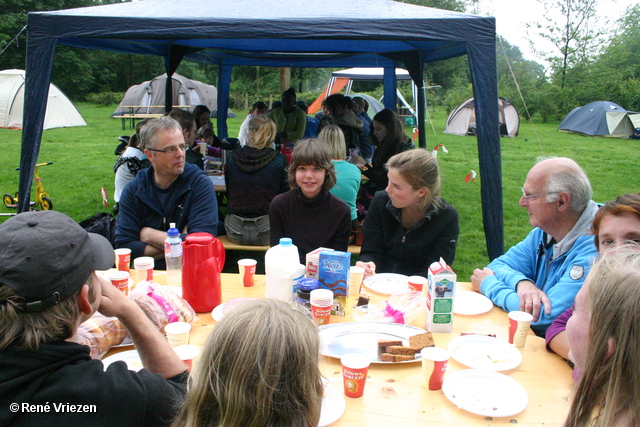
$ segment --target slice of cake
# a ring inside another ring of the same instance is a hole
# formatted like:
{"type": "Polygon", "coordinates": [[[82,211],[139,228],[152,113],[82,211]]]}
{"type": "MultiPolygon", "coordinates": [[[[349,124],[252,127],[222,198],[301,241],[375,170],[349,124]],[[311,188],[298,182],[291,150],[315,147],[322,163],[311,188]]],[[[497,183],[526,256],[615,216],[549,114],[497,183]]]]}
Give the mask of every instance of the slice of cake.
{"type": "Polygon", "coordinates": [[[402,344],[403,344],[401,340],[391,340],[379,339],[378,342],[378,347],[384,350],[389,346],[402,346],[402,344]]]}
{"type": "Polygon", "coordinates": [[[431,347],[435,345],[431,332],[427,332],[411,336],[409,338],[410,347],[418,349],[418,351],[426,347],[431,347]]]}
{"type": "Polygon", "coordinates": [[[386,352],[389,353],[397,355],[412,355],[410,356],[416,355],[414,354],[420,350],[412,347],[406,346],[391,345],[393,346],[387,346],[386,348],[386,352]]]}
{"type": "Polygon", "coordinates": [[[382,353],[380,357],[380,360],[384,362],[400,362],[410,360],[415,360],[415,357],[412,355],[401,355],[386,353],[382,353]]]}

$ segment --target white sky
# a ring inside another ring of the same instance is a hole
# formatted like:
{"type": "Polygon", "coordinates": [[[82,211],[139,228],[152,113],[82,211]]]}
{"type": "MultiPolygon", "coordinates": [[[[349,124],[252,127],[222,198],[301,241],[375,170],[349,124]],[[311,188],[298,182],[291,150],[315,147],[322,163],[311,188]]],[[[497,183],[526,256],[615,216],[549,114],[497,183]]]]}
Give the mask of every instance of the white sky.
{"type": "MultiPolygon", "coordinates": [[[[531,50],[527,37],[525,24],[528,22],[545,24],[544,16],[545,11],[542,5],[536,0],[478,0],[478,14],[496,17],[497,34],[505,38],[512,45],[518,46],[526,59],[533,60],[545,64],[543,60],[537,57],[531,50]]],[[[608,18],[612,23],[623,15],[627,7],[638,3],[639,0],[600,0],[598,7],[600,23],[608,18]]],[[[540,46],[550,46],[544,49],[551,50],[553,46],[544,44],[546,40],[542,39],[536,43],[544,43],[540,46]]]]}

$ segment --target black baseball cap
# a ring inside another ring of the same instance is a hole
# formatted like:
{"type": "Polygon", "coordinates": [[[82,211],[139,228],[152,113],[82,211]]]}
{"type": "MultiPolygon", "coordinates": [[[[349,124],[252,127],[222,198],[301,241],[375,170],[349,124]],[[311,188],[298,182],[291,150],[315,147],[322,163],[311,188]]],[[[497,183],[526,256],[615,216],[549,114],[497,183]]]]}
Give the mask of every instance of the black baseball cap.
{"type": "Polygon", "coordinates": [[[115,264],[115,256],[111,243],[103,236],[85,231],[81,226],[68,216],[55,211],[23,212],[0,224],[0,284],[6,285],[25,300],[22,306],[23,311],[35,312],[44,310],[76,294],[93,271],[109,269],[115,264]]]}

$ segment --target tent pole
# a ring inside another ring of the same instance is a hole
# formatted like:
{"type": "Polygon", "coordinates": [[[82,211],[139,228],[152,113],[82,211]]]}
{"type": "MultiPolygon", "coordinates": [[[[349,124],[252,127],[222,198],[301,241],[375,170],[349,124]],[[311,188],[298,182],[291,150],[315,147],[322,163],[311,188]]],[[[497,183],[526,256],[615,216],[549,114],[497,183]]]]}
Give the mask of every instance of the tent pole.
{"type": "Polygon", "coordinates": [[[417,83],[417,89],[418,95],[417,106],[418,110],[417,113],[418,131],[419,133],[418,144],[420,148],[426,148],[426,127],[425,122],[426,102],[426,98],[424,80],[424,63],[421,52],[418,52],[419,56],[419,73],[420,79],[417,83]]]}

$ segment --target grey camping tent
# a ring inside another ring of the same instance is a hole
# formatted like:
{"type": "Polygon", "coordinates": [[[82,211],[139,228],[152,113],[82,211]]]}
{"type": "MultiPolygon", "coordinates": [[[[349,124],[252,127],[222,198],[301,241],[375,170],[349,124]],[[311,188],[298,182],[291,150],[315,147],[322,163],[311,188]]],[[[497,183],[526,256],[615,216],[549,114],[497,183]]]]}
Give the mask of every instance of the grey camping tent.
{"type": "MultiPolygon", "coordinates": [[[[453,110],[448,117],[444,131],[444,133],[459,135],[476,135],[477,122],[474,98],[469,98],[453,110]]],[[[500,97],[498,102],[499,110],[499,120],[501,127],[501,136],[514,137],[518,135],[520,121],[518,111],[512,103],[504,98],[500,97]]]]}
{"type": "MultiPolygon", "coordinates": [[[[160,114],[164,113],[167,82],[167,73],[150,80],[130,87],[112,116],[118,116],[124,114],[160,114]]],[[[171,77],[171,82],[173,106],[182,107],[192,112],[196,105],[206,105],[214,116],[217,109],[217,89],[212,85],[189,79],[175,72],[171,77]]],[[[229,109],[227,117],[236,117],[229,109]]]]}
{"type": "MultiPolygon", "coordinates": [[[[46,99],[57,44],[78,47],[163,57],[167,74],[173,74],[183,59],[218,65],[218,111],[226,111],[229,105],[229,91],[233,67],[239,65],[282,67],[384,67],[384,100],[386,108],[394,108],[396,88],[395,68],[407,68],[420,93],[417,113],[421,147],[426,147],[424,88],[424,75],[426,64],[467,54],[471,81],[477,104],[478,126],[478,151],[481,181],[482,212],[488,254],[491,259],[503,254],[502,191],[501,158],[497,111],[496,37],[494,18],[425,7],[388,0],[325,0],[320,8],[316,0],[298,0],[284,3],[279,0],[192,0],[188,3],[171,0],[147,0],[54,11],[28,12],[27,17],[25,128],[22,137],[21,169],[19,192],[29,194],[41,141],[46,99]]],[[[218,120],[218,136],[228,137],[226,120],[218,120]]],[[[18,211],[29,210],[28,198],[21,198],[18,211]]],[[[165,105],[169,110],[172,104],[171,91],[167,90],[165,105]]]]}
{"type": "Polygon", "coordinates": [[[637,113],[629,112],[619,105],[609,101],[596,101],[574,109],[563,119],[558,129],[563,131],[579,133],[592,136],[618,137],[627,138],[633,133],[635,127],[640,126],[640,118],[636,118],[637,113]],[[634,121],[638,122],[634,127],[634,121]]]}

